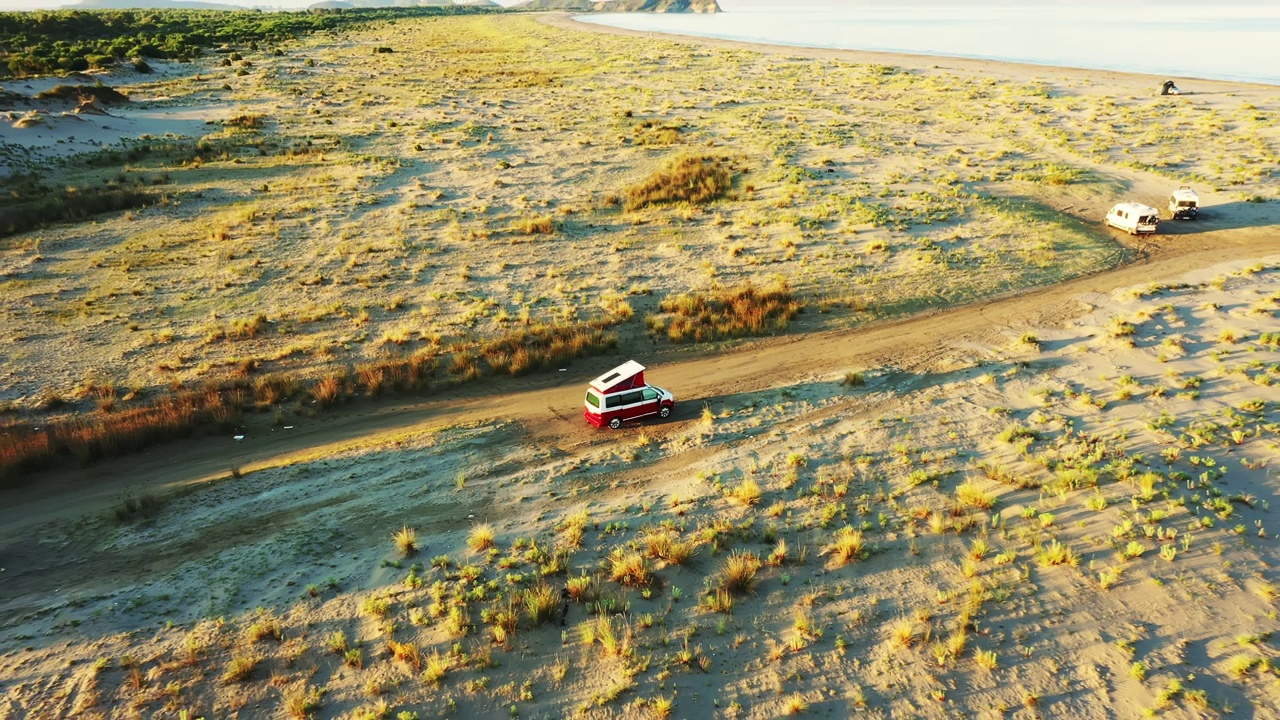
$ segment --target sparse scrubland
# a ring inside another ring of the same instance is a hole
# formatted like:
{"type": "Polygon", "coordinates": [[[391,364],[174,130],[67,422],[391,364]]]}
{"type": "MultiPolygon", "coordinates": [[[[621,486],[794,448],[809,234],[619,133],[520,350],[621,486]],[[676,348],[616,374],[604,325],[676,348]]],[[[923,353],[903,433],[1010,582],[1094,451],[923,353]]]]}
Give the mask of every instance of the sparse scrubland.
{"type": "MultiPolygon", "coordinates": [[[[780,345],[773,383],[744,389],[708,380],[675,421],[602,434],[581,427],[578,390],[545,386],[516,401],[449,407],[409,427],[387,425],[161,486],[143,476],[112,505],[50,523],[14,500],[0,544],[0,689],[7,712],[34,717],[751,717],[866,714],[871,717],[1269,717],[1280,704],[1280,555],[1271,508],[1280,458],[1280,261],[1272,257],[1089,296],[1033,325],[1001,325],[950,338],[945,318],[904,357],[847,365],[780,345]]],[[[129,93],[210,113],[206,137],[147,140],[23,179],[50,188],[137,188],[156,203],[88,219],[55,213],[0,240],[8,462],[49,463],[68,451],[84,463],[208,426],[228,432],[261,416],[278,431],[355,397],[430,393],[450,384],[550,369],[601,351],[675,358],[690,343],[855,325],[1055,282],[1115,265],[1129,253],[1095,219],[1122,191],[1162,192],[1173,176],[1194,179],[1209,197],[1275,197],[1276,128],[1257,107],[1226,95],[1167,109],[1158,98],[1104,95],[1078,74],[1055,80],[995,80],[976,72],[896,67],[561,29],[525,16],[415,19],[283,44],[283,55],[243,52],[251,67],[209,66],[129,93]],[[1193,136],[1172,160],[1158,145],[1193,136]]],[[[118,482],[129,459],[104,464],[103,482],[118,482]]]]}
{"type": "Polygon", "coordinates": [[[527,16],[409,18],[339,35],[272,33],[273,42],[198,61],[191,73],[128,85],[131,110],[176,108],[208,119],[202,137],[146,137],[53,164],[15,151],[26,130],[6,130],[15,191],[0,201],[0,331],[8,345],[0,392],[9,425],[0,461],[11,475],[76,449],[66,436],[102,427],[101,447],[135,447],[121,437],[172,436],[98,413],[126,411],[141,419],[192,393],[206,399],[180,432],[236,426],[253,410],[291,417],[352,396],[404,389],[419,394],[442,384],[561,365],[581,353],[554,353],[530,363],[484,349],[536,325],[561,334],[604,333],[579,348],[653,356],[674,344],[860,323],[960,303],[1104,269],[1124,260],[1127,250],[1099,228],[1095,217],[1140,170],[1261,197],[1275,195],[1276,132],[1262,106],[1219,98],[1211,108],[1189,101],[1172,112],[1157,98],[1108,96],[1083,81],[1002,81],[977,75],[714,48],[557,28],[527,16]],[[413,366],[428,376],[368,391],[348,382],[364,365],[413,366]],[[785,288],[785,296],[737,315],[716,308],[771,288],[785,288]],[[74,424],[33,440],[24,428],[48,427],[47,412],[74,413],[74,424]],[[292,391],[262,397],[254,388],[267,381],[292,391]]]}
{"type": "Polygon", "coordinates": [[[274,712],[300,717],[678,716],[770,717],[809,712],[915,718],[990,712],[1088,716],[1263,717],[1280,702],[1280,663],[1274,465],[1280,457],[1280,352],[1270,333],[1280,309],[1280,265],[1273,261],[1115,292],[1069,326],[999,330],[942,351],[912,371],[881,367],[853,385],[842,376],[727,397],[710,405],[703,420],[609,436],[565,452],[549,449],[517,419],[403,431],[290,457],[178,494],[125,496],[116,512],[42,530],[48,569],[11,578],[4,651],[7,706],[32,715],[207,717],[274,712]],[[111,553],[99,566],[66,565],[85,553],[111,553]],[[1107,331],[1119,318],[1134,329],[1119,338],[1107,331]],[[134,558],[148,558],[146,572],[129,572],[134,558]]]}

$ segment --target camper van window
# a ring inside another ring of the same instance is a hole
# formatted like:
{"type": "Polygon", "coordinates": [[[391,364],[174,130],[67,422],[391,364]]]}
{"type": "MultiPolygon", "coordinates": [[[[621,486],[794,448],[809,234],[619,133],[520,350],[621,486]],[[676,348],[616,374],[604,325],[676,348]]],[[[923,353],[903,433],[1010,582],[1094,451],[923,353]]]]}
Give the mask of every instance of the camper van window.
{"type": "Polygon", "coordinates": [[[599,408],[600,406],[600,401],[599,397],[592,392],[588,392],[586,395],[586,402],[594,407],[599,408]]]}
{"type": "Polygon", "coordinates": [[[651,389],[645,389],[643,392],[643,400],[653,400],[658,398],[658,395],[656,391],[651,389]]]}
{"type": "Polygon", "coordinates": [[[619,407],[624,404],[623,401],[623,396],[620,395],[606,396],[606,408],[614,408],[619,407]]]}
{"type": "Polygon", "coordinates": [[[632,392],[621,396],[623,405],[628,405],[640,402],[642,399],[642,392],[632,392]]]}

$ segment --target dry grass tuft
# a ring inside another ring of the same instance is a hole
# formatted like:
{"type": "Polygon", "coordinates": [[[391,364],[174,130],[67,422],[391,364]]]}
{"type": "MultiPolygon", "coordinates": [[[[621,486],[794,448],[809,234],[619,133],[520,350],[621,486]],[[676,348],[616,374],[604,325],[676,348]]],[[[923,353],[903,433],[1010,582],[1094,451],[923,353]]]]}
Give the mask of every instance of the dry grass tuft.
{"type": "Polygon", "coordinates": [[[403,556],[409,556],[417,552],[418,548],[418,539],[415,529],[410,528],[406,525],[392,535],[393,541],[396,548],[403,556]]]}
{"type": "Polygon", "coordinates": [[[833,564],[838,567],[843,566],[860,557],[864,548],[864,540],[862,532],[849,526],[845,526],[836,531],[832,542],[824,548],[823,553],[831,556],[833,564]]]}
{"type": "Polygon", "coordinates": [[[553,215],[547,214],[538,216],[523,218],[512,225],[512,230],[526,235],[550,234],[556,231],[556,223],[553,215]]]}
{"type": "Polygon", "coordinates": [[[424,682],[430,685],[439,685],[441,681],[445,678],[450,668],[451,663],[449,657],[436,651],[425,658],[425,669],[421,672],[421,677],[424,682]]]}
{"type": "Polygon", "coordinates": [[[1081,557],[1069,547],[1056,540],[1042,547],[1036,555],[1036,559],[1039,564],[1046,567],[1060,565],[1077,566],[1081,557]]]}
{"type": "Polygon", "coordinates": [[[733,594],[738,595],[749,593],[754,591],[757,581],[756,574],[763,564],[761,559],[756,553],[748,551],[735,551],[726,558],[722,566],[719,576],[719,587],[733,594]]]}
{"type": "Polygon", "coordinates": [[[520,597],[525,616],[532,625],[536,626],[544,624],[560,617],[564,607],[563,600],[560,593],[552,586],[547,583],[543,582],[535,586],[522,591],[520,597]]]}
{"type": "Polygon", "coordinates": [[[956,492],[957,501],[963,506],[985,510],[990,510],[995,504],[995,497],[991,494],[984,491],[971,481],[958,485],[956,492]]]}
{"type": "Polygon", "coordinates": [[[494,546],[495,535],[495,531],[492,525],[488,524],[480,524],[473,527],[470,533],[467,541],[468,545],[473,551],[480,552],[484,551],[494,546]]]}
{"type": "Polygon", "coordinates": [[[665,334],[673,343],[698,342],[786,331],[790,321],[802,310],[803,304],[795,299],[785,282],[763,291],[749,284],[711,294],[689,293],[665,299],[659,305],[660,315],[650,315],[647,321],[650,331],[658,335],[665,334]]]}
{"type": "Polygon", "coordinates": [[[609,557],[609,572],[611,579],[622,585],[632,587],[648,587],[654,580],[652,569],[646,558],[638,552],[628,552],[618,548],[609,557]]]}
{"type": "Polygon", "coordinates": [[[283,708],[287,716],[296,720],[305,720],[312,717],[321,706],[324,691],[305,682],[292,686],[283,693],[283,708]]]}
{"type": "Polygon", "coordinates": [[[752,506],[757,504],[761,501],[762,495],[762,491],[758,483],[752,479],[748,478],[731,490],[730,496],[739,503],[745,506],[752,506]]]}
{"type": "Polygon", "coordinates": [[[542,324],[512,330],[480,345],[479,356],[484,358],[492,373],[522,376],[536,370],[564,367],[572,359],[605,353],[617,346],[617,334],[606,329],[610,319],[588,323],[542,324]]]}
{"type": "Polygon", "coordinates": [[[732,187],[733,177],[731,169],[720,159],[707,156],[684,156],[677,158],[642,182],[625,190],[625,210],[631,211],[650,206],[682,202],[694,205],[702,205],[727,194],[732,187]]]}
{"type": "Polygon", "coordinates": [[[422,663],[422,659],[421,652],[417,645],[410,643],[403,643],[392,640],[388,640],[387,646],[394,660],[405,663],[415,670],[421,669],[422,663]]]}
{"type": "Polygon", "coordinates": [[[248,654],[237,654],[231,658],[221,678],[224,684],[242,682],[250,677],[261,660],[259,656],[248,654]]]}

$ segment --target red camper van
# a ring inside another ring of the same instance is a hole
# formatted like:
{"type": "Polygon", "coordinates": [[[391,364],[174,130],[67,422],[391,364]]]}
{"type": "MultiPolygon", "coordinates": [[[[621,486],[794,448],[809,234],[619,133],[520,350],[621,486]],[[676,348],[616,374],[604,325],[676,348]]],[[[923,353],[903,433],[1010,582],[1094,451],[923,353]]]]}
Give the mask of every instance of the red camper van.
{"type": "Polygon", "coordinates": [[[669,391],[645,383],[644,367],[635,361],[628,361],[593,380],[586,394],[584,405],[584,418],[595,427],[607,426],[617,430],[623,422],[655,415],[661,418],[667,418],[675,407],[674,397],[669,391]]]}

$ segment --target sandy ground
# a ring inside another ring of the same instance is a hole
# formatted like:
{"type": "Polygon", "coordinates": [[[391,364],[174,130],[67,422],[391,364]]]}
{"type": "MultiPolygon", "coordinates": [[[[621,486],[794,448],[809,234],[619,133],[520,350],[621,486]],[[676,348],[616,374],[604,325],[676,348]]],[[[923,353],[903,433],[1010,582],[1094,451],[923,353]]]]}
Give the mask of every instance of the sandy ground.
{"type": "Polygon", "coordinates": [[[1151,78],[1026,66],[930,65],[927,60],[665,40],[511,18],[473,23],[454,33],[436,23],[299,43],[282,56],[249,54],[250,68],[204,65],[126,89],[138,99],[112,117],[55,118],[57,127],[5,128],[27,158],[81,146],[57,143],[54,134],[109,147],[124,128],[153,138],[197,128],[186,145],[106,168],[50,164],[52,187],[139,187],[160,197],[150,208],[22,233],[0,246],[0,335],[12,341],[0,366],[0,409],[32,410],[55,398],[78,410],[92,409],[91,386],[114,386],[121,397],[229,377],[241,364],[310,376],[500,334],[520,323],[597,319],[625,309],[633,319],[616,326],[623,339],[649,356],[681,352],[648,337],[642,321],[669,295],[784,279],[818,311],[798,320],[808,330],[863,324],[919,310],[949,306],[1106,269],[1137,253],[1232,245],[1276,232],[1278,128],[1265,120],[1280,109],[1273,87],[1216,83],[1174,100],[1150,96],[1151,78]],[[739,173],[734,196],[709,205],[619,211],[608,201],[676,155],[703,152],[733,158],[739,173]],[[1101,227],[1098,219],[1120,199],[1162,206],[1169,190],[1188,181],[1201,193],[1206,210],[1199,224],[1170,224],[1157,239],[1139,244],[1101,227]],[[536,218],[551,218],[552,233],[531,236],[512,228],[536,218]],[[261,329],[248,338],[228,330],[248,320],[261,329]],[[491,21],[522,24],[496,37],[491,21]],[[238,117],[256,119],[257,128],[225,124],[238,117]],[[399,52],[373,55],[377,43],[391,43],[399,52]],[[80,351],[59,352],[72,336],[80,351]]]}
{"type": "Polygon", "coordinates": [[[61,78],[32,78],[6,82],[3,89],[23,95],[30,99],[0,109],[7,121],[0,123],[0,176],[33,170],[74,155],[130,145],[140,138],[190,137],[204,135],[206,122],[221,120],[231,110],[223,106],[170,108],[163,107],[169,98],[152,90],[168,82],[195,74],[193,66],[174,63],[155,62],[152,73],[144,74],[123,71],[84,73],[61,78]],[[75,112],[76,103],[46,103],[33,100],[35,95],[61,85],[92,85],[104,81],[130,96],[130,101],[146,105],[144,110],[128,105],[100,108],[105,114],[75,112]],[[33,127],[15,127],[15,122],[34,110],[41,121],[33,127]]]}
{"type": "MultiPolygon", "coordinates": [[[[670,352],[650,364],[649,379],[674,391],[681,405],[673,420],[602,433],[579,419],[581,384],[619,358],[603,358],[554,376],[460,390],[435,401],[366,403],[273,429],[263,419],[240,439],[204,437],[74,471],[49,474],[0,498],[1,718],[150,715],[371,717],[403,710],[425,717],[775,717],[786,714],[888,717],[1277,717],[1277,529],[1268,508],[1280,492],[1278,428],[1280,241],[1276,203],[1240,203],[1209,189],[1203,218],[1135,247],[1135,263],[1038,290],[898,321],[756,341],[716,355],[670,352]],[[501,610],[506,589],[536,585],[540,568],[527,552],[533,545],[566,549],[570,576],[594,576],[622,614],[611,618],[631,647],[616,653],[581,631],[599,621],[586,604],[571,603],[563,628],[521,621],[513,637],[497,643],[484,611],[501,610]],[[700,549],[687,566],[650,558],[657,580],[644,590],[607,579],[610,552],[638,547],[654,532],[672,532],[700,549]],[[702,599],[732,552],[776,553],[781,538],[786,559],[760,568],[755,591],[735,597],[731,613],[713,612],[702,599]],[[827,548],[844,525],[864,533],[867,548],[847,565],[837,565],[827,548]],[[164,505],[153,518],[119,523],[113,513],[125,496],[154,496],[164,505]],[[437,682],[390,640],[445,659],[449,670],[437,682]],[[495,526],[497,553],[471,550],[467,540],[478,522],[495,526]],[[402,560],[389,535],[405,525],[416,529],[421,550],[402,560]],[[1056,541],[1079,553],[1075,564],[1047,565],[1040,553],[1056,541]],[[222,679],[236,656],[260,660],[246,681],[222,679]],[[351,664],[329,647],[338,631],[362,659],[351,664]],[[761,489],[756,502],[734,500],[749,480],[761,489]],[[459,607],[472,626],[458,631],[448,614],[459,607]],[[568,540],[573,522],[584,523],[581,543],[568,540]],[[842,382],[861,371],[865,385],[842,382]]],[[[1075,71],[965,63],[955,69],[1029,82],[1037,72],[1072,78],[1075,71]]],[[[1168,181],[1135,171],[1127,175],[1133,195],[1158,205],[1168,181]]],[[[1150,80],[1107,74],[1106,81],[1135,92],[1150,80]]]]}

